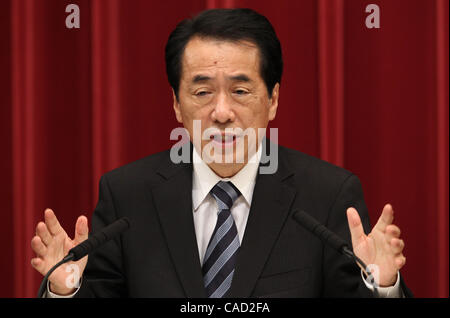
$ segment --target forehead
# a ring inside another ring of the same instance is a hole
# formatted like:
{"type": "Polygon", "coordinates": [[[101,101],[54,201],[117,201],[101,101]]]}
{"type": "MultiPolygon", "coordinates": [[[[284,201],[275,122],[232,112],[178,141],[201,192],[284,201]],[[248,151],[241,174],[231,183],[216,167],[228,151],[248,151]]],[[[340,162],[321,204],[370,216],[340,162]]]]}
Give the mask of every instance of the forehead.
{"type": "Polygon", "coordinates": [[[187,76],[194,76],[199,73],[204,72],[211,72],[222,71],[228,73],[247,73],[249,76],[259,74],[260,59],[258,47],[253,43],[246,41],[233,42],[229,41],[224,41],[213,39],[194,37],[187,43],[182,60],[182,77],[187,76]]]}

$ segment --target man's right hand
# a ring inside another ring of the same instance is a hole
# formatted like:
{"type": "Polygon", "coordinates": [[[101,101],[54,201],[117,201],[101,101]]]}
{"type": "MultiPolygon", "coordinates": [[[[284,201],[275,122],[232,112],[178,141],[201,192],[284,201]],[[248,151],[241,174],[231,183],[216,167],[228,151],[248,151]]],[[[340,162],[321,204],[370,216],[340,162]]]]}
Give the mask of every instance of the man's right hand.
{"type": "MultiPolygon", "coordinates": [[[[75,228],[75,239],[70,239],[66,232],[59,223],[54,213],[51,209],[46,209],[44,213],[44,218],[45,222],[39,222],[36,227],[36,234],[31,241],[31,246],[37,257],[32,259],[31,263],[34,268],[43,275],[46,275],[48,271],[68,254],[68,251],[88,238],[88,219],[84,216],[80,216],[77,220],[75,228]]],[[[69,262],[58,267],[49,277],[50,289],[53,293],[60,295],[69,295],[75,291],[74,284],[78,283],[71,280],[74,275],[73,270],[66,271],[67,267],[74,264],[79,267],[77,273],[81,278],[87,263],[88,256],[85,257],[76,262],[69,262]]]]}

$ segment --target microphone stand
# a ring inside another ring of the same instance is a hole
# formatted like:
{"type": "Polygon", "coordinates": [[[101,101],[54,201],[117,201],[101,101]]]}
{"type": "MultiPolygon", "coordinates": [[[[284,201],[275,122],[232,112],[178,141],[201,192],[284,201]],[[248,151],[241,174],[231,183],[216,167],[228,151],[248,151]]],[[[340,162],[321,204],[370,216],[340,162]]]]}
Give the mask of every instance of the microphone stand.
{"type": "Polygon", "coordinates": [[[308,230],[320,239],[326,244],[336,250],[343,255],[347,256],[361,266],[368,276],[372,278],[370,283],[374,289],[374,295],[377,299],[379,296],[379,294],[373,277],[370,271],[364,262],[359,258],[355,255],[351,248],[349,248],[346,242],[334,233],[321,224],[311,216],[304,211],[300,210],[293,213],[293,217],[297,222],[308,230]]]}
{"type": "Polygon", "coordinates": [[[343,246],[342,250],[342,254],[352,259],[362,267],[369,277],[371,277],[371,281],[370,282],[373,288],[374,296],[375,298],[379,298],[379,295],[375,280],[370,271],[364,262],[358,257],[353,252],[348,246],[343,246]]]}
{"type": "Polygon", "coordinates": [[[51,268],[44,277],[42,281],[37,294],[37,298],[42,298],[43,294],[44,294],[49,277],[59,266],[70,261],[74,258],[74,254],[70,253],[69,254],[51,268]]]}
{"type": "Polygon", "coordinates": [[[101,245],[117,236],[128,229],[130,226],[130,221],[127,217],[123,217],[118,220],[107,226],[98,232],[92,235],[87,239],[81,243],[69,250],[68,255],[64,257],[61,261],[52,267],[44,277],[41,283],[38,293],[37,297],[41,298],[44,293],[47,282],[50,275],[55,270],[61,265],[67,262],[72,261],[77,261],[88,254],[93,251],[101,245]]]}

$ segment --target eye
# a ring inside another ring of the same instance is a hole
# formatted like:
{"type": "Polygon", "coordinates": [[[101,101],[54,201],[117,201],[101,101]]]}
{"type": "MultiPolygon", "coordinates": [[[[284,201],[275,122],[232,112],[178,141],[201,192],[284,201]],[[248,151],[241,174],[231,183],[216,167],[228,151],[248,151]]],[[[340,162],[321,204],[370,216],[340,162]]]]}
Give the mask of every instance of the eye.
{"type": "Polygon", "coordinates": [[[207,91],[200,91],[194,94],[197,95],[195,96],[201,97],[205,96],[211,93],[207,91]]]}
{"type": "Polygon", "coordinates": [[[238,95],[244,95],[248,94],[248,91],[247,91],[243,89],[237,89],[233,91],[235,92],[234,93],[238,95]]]}

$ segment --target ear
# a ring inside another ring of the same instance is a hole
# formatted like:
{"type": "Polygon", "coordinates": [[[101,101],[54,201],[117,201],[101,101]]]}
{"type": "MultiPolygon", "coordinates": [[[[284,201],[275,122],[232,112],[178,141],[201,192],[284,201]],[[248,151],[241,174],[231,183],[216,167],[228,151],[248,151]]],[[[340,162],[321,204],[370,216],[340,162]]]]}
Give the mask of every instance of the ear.
{"type": "Polygon", "coordinates": [[[183,123],[182,118],[180,104],[172,87],[173,103],[173,108],[175,112],[176,118],[179,123],[183,123]]]}
{"type": "Polygon", "coordinates": [[[279,83],[276,83],[274,87],[272,92],[272,96],[269,100],[269,117],[268,115],[269,121],[271,121],[275,118],[278,106],[279,92],[279,87],[280,87],[279,83]]]}

